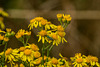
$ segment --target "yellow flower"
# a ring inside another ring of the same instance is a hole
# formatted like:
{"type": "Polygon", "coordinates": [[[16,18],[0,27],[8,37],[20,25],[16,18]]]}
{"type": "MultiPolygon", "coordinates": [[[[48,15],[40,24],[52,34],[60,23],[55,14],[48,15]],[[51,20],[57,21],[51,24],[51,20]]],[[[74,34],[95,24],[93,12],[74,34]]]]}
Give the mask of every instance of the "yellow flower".
{"type": "Polygon", "coordinates": [[[64,41],[67,42],[65,38],[64,37],[66,33],[64,32],[57,31],[58,36],[59,35],[62,42],[63,44],[64,41]]]}
{"type": "Polygon", "coordinates": [[[63,16],[63,14],[57,14],[57,18],[62,18],[63,16]]]}
{"type": "Polygon", "coordinates": [[[9,38],[5,37],[4,40],[5,42],[9,41],[9,38]]]}
{"type": "Polygon", "coordinates": [[[23,36],[25,34],[25,30],[21,29],[18,31],[18,35],[19,34],[23,36]]]}
{"type": "Polygon", "coordinates": [[[20,64],[20,67],[26,67],[22,64],[20,64]]]}
{"type": "Polygon", "coordinates": [[[3,40],[4,38],[5,37],[0,34],[0,40],[3,40]]]}
{"type": "Polygon", "coordinates": [[[58,27],[57,25],[57,30],[63,32],[64,30],[64,29],[60,24],[58,27]]]}
{"type": "MultiPolygon", "coordinates": [[[[5,62],[8,58],[9,61],[13,61],[11,60],[16,61],[15,57],[18,56],[18,52],[20,52],[16,49],[14,49],[8,48],[5,52],[5,62]]],[[[3,53],[4,53],[4,52],[3,51],[3,53]]]]}
{"type": "Polygon", "coordinates": [[[14,67],[18,67],[18,64],[15,64],[14,67]]]}
{"type": "Polygon", "coordinates": [[[70,15],[63,15],[63,18],[67,20],[67,21],[71,21],[72,17],[71,19],[70,15]]]}
{"type": "Polygon", "coordinates": [[[10,48],[8,48],[5,53],[5,55],[10,55],[8,54],[12,53],[12,49],[10,48]]]}
{"type": "Polygon", "coordinates": [[[90,56],[90,55],[86,57],[86,62],[91,64],[91,66],[94,66],[95,65],[99,67],[100,65],[98,62],[98,58],[93,56],[90,56]]]}
{"type": "Polygon", "coordinates": [[[64,37],[66,33],[64,32],[59,32],[58,30],[57,34],[61,37],[64,37]]]}
{"type": "Polygon", "coordinates": [[[14,36],[18,39],[23,36],[19,34],[17,34],[14,36]]]}
{"type": "Polygon", "coordinates": [[[82,53],[77,53],[76,52],[75,57],[78,58],[82,57],[81,54],[82,53]]]}
{"type": "Polygon", "coordinates": [[[25,49],[24,51],[19,53],[19,58],[20,56],[21,60],[26,61],[28,60],[29,62],[33,60],[33,53],[35,52],[30,49],[25,49]]]}
{"type": "Polygon", "coordinates": [[[3,17],[0,17],[0,21],[3,21],[3,17]]]}
{"type": "Polygon", "coordinates": [[[30,49],[26,49],[24,52],[24,54],[28,56],[29,55],[31,55],[32,51],[30,49]]]}
{"type": "Polygon", "coordinates": [[[25,34],[29,36],[31,35],[31,31],[28,32],[27,30],[25,34]]]}
{"type": "Polygon", "coordinates": [[[37,45],[33,44],[29,47],[31,47],[33,51],[38,51],[39,49],[37,45]]]}
{"type": "Polygon", "coordinates": [[[11,32],[11,29],[7,28],[6,29],[7,32],[11,32]]]}
{"type": "Polygon", "coordinates": [[[42,17],[38,17],[34,18],[35,20],[39,22],[45,18],[42,17]]]}
{"type": "Polygon", "coordinates": [[[3,32],[0,28],[0,33],[6,33],[4,30],[3,32]]]}
{"type": "Polygon", "coordinates": [[[36,51],[35,53],[34,51],[34,57],[37,58],[41,56],[40,52],[36,51]]]}
{"type": "Polygon", "coordinates": [[[53,34],[52,37],[55,41],[56,40],[58,39],[58,36],[55,34],[53,34]]]}
{"type": "Polygon", "coordinates": [[[35,64],[40,64],[42,60],[42,57],[40,57],[38,58],[32,62],[35,64]]]}
{"type": "Polygon", "coordinates": [[[52,58],[51,60],[52,64],[57,65],[58,64],[58,60],[56,58],[52,58]]]}
{"type": "Polygon", "coordinates": [[[25,47],[21,47],[20,46],[19,51],[23,52],[26,48],[25,47]]]}
{"type": "Polygon", "coordinates": [[[73,67],[80,67],[87,66],[87,65],[85,57],[81,56],[81,53],[77,53],[76,55],[75,53],[75,57],[71,57],[71,61],[74,63],[71,63],[75,66],[73,67]]]}
{"type": "Polygon", "coordinates": [[[41,25],[46,25],[47,23],[47,19],[46,21],[45,19],[41,21],[41,25]]]}
{"type": "Polygon", "coordinates": [[[81,58],[79,58],[77,59],[76,60],[77,63],[82,63],[83,61],[83,59],[81,58]]]}
{"type": "Polygon", "coordinates": [[[79,67],[87,66],[86,61],[84,58],[78,58],[74,60],[76,61],[72,64],[74,64],[74,67],[76,66],[79,67]]]}
{"type": "Polygon", "coordinates": [[[47,34],[46,30],[42,30],[38,33],[40,34],[36,36],[39,36],[38,43],[42,38],[42,43],[46,42],[45,41],[45,37],[47,34]]]}
{"type": "Polygon", "coordinates": [[[59,35],[56,34],[58,33],[54,33],[50,31],[49,30],[46,38],[46,41],[50,43],[52,42],[54,46],[56,43],[57,47],[59,43],[60,45],[61,39],[59,35]]]}
{"type": "Polygon", "coordinates": [[[47,35],[47,32],[44,30],[40,31],[39,34],[40,36],[44,36],[47,35]]]}
{"type": "Polygon", "coordinates": [[[58,47],[58,45],[61,41],[60,37],[55,33],[51,33],[51,36],[50,36],[53,40],[53,46],[55,43],[58,47]]]}

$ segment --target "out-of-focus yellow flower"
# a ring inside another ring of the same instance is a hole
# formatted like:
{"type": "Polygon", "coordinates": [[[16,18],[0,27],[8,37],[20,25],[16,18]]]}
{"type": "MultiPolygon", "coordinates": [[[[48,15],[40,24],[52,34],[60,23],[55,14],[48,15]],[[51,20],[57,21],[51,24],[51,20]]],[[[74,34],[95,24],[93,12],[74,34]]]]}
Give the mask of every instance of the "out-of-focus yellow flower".
{"type": "Polygon", "coordinates": [[[41,21],[41,25],[46,25],[47,23],[47,19],[46,21],[45,19],[41,21]]]}
{"type": "Polygon", "coordinates": [[[26,67],[22,64],[20,64],[20,67],[26,67]]]}
{"type": "Polygon", "coordinates": [[[94,56],[90,56],[90,55],[86,57],[86,62],[91,64],[91,66],[95,66],[95,65],[99,67],[100,65],[98,62],[98,58],[94,56]]]}
{"type": "Polygon", "coordinates": [[[8,32],[11,32],[11,29],[10,28],[6,28],[7,33],[8,32]]]}
{"type": "Polygon", "coordinates": [[[26,48],[25,47],[21,47],[20,46],[19,51],[23,52],[26,48]]]}
{"type": "Polygon", "coordinates": [[[3,40],[4,38],[5,37],[0,34],[0,40],[3,40]]]}
{"type": "Polygon", "coordinates": [[[32,62],[35,64],[40,64],[42,60],[42,57],[40,57],[38,58],[32,62]]]}
{"type": "Polygon", "coordinates": [[[0,14],[3,16],[8,17],[9,16],[8,13],[6,13],[1,7],[0,9],[0,14]]]}
{"type": "Polygon", "coordinates": [[[51,60],[52,64],[57,65],[58,64],[58,60],[56,58],[52,58],[51,60]]]}
{"type": "Polygon", "coordinates": [[[14,67],[18,67],[18,64],[15,64],[14,67]]]}
{"type": "Polygon", "coordinates": [[[36,51],[35,53],[34,51],[34,56],[35,58],[39,58],[41,56],[40,52],[36,51]]]}
{"type": "Polygon", "coordinates": [[[28,32],[27,30],[25,34],[29,36],[31,35],[31,31],[28,32]]]}
{"type": "Polygon", "coordinates": [[[57,14],[57,18],[62,18],[63,16],[63,14],[57,14]]]}
{"type": "Polygon", "coordinates": [[[33,51],[38,51],[39,49],[37,45],[33,44],[30,45],[30,46],[33,51]]]}
{"type": "Polygon", "coordinates": [[[26,49],[24,52],[24,54],[28,56],[29,55],[31,55],[32,51],[30,49],[26,49]]]}
{"type": "Polygon", "coordinates": [[[39,34],[40,36],[44,36],[47,35],[47,32],[44,30],[40,31],[39,34]]]}
{"type": "Polygon", "coordinates": [[[77,53],[76,52],[75,57],[78,58],[82,57],[81,53],[77,53]]]}
{"type": "Polygon", "coordinates": [[[3,32],[0,28],[0,33],[6,33],[4,30],[3,32]]]}
{"type": "Polygon", "coordinates": [[[0,17],[0,21],[3,21],[4,20],[3,17],[0,17]]]}
{"type": "Polygon", "coordinates": [[[65,20],[70,21],[71,21],[72,17],[71,19],[70,15],[63,15],[63,19],[66,19],[62,21],[64,22],[65,20]]]}
{"type": "Polygon", "coordinates": [[[21,36],[20,34],[16,34],[15,36],[18,40],[21,36]]]}
{"type": "Polygon", "coordinates": [[[4,40],[5,42],[9,41],[9,38],[5,37],[4,36],[4,40]]]}
{"type": "Polygon", "coordinates": [[[64,30],[64,29],[60,24],[58,27],[57,25],[57,30],[63,32],[64,30]]]}

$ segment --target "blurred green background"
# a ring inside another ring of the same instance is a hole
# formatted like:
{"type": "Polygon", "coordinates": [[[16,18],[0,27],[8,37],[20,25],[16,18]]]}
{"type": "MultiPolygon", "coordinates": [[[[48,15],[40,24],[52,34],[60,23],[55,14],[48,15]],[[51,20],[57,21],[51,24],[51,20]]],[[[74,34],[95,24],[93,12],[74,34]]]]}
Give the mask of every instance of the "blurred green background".
{"type": "MultiPolygon", "coordinates": [[[[16,32],[20,29],[28,29],[27,27],[29,23],[30,19],[31,19],[38,16],[42,16],[46,19],[47,19],[53,23],[57,25],[59,25],[59,22],[57,21],[56,14],[58,13],[62,13],[71,14],[72,18],[72,22],[69,25],[65,31],[66,31],[66,37],[65,37],[68,41],[68,43],[60,44],[57,48],[55,45],[51,52],[51,56],[58,57],[59,57],[58,54],[61,53],[62,53],[62,55],[67,57],[74,56],[75,53],[81,52],[83,54],[88,55],[92,55],[97,56],[100,60],[100,10],[100,0],[0,0],[0,7],[4,8],[4,10],[8,12],[10,16],[7,19],[6,17],[4,22],[7,28],[10,28],[16,32]]],[[[14,37],[9,41],[8,45],[8,49],[10,47],[14,48],[22,46],[22,44],[14,37]]],[[[42,44],[37,42],[38,38],[39,37],[36,37],[37,32],[36,34],[37,29],[34,29],[32,32],[32,36],[29,41],[30,43],[34,43],[39,45],[40,48],[42,45],[42,44]]],[[[4,50],[3,49],[3,45],[1,48],[0,46],[0,51],[4,50]]]]}

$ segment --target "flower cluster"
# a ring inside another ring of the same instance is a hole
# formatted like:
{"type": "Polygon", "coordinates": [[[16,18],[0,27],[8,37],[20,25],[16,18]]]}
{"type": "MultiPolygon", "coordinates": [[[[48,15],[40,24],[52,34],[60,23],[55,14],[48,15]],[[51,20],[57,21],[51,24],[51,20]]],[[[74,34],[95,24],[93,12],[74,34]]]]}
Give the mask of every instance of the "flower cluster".
{"type": "Polygon", "coordinates": [[[15,36],[19,41],[23,43],[24,46],[26,46],[31,34],[31,31],[25,31],[26,30],[20,29],[16,34],[15,36]],[[25,40],[25,39],[27,39],[25,40]],[[25,42],[26,41],[26,42],[25,42]]]}
{"type": "Polygon", "coordinates": [[[4,31],[0,29],[0,45],[3,45],[8,42],[10,37],[13,36],[14,36],[15,33],[13,33],[15,32],[10,30],[12,29],[6,28],[6,31],[4,31]]]}
{"type": "MultiPolygon", "coordinates": [[[[6,27],[6,31],[4,31],[0,29],[0,46],[3,45],[5,45],[4,52],[3,50],[0,54],[0,67],[7,67],[6,62],[8,65],[9,63],[11,67],[93,67],[97,66],[95,67],[100,67],[100,63],[98,62],[98,58],[94,56],[88,55],[90,56],[81,55],[81,53],[76,53],[74,57],[70,57],[70,59],[67,58],[62,56],[60,52],[59,54],[60,58],[51,57],[49,56],[50,52],[55,44],[57,46],[62,43],[66,42],[68,41],[64,38],[66,34],[65,31],[66,28],[71,21],[72,17],[71,19],[70,15],[62,14],[57,14],[58,21],[60,21],[60,25],[55,25],[51,23],[51,22],[47,20],[42,17],[37,17],[31,20],[30,19],[30,24],[28,25],[29,31],[23,29],[21,29],[15,34],[13,30],[12,32],[11,29],[7,28],[6,27]],[[32,30],[34,26],[36,28],[40,31],[38,32],[37,33],[38,38],[39,36],[38,42],[41,42],[42,44],[42,49],[39,49],[39,47],[35,44],[33,43],[31,44],[28,42],[30,37],[31,37],[31,31],[29,30],[32,30]],[[8,42],[10,37],[13,36],[14,36],[14,33],[15,35],[15,37],[21,42],[23,46],[22,46],[18,48],[13,49],[11,48],[7,48],[7,42],[8,42]],[[41,50],[41,52],[39,51],[41,50]]],[[[3,13],[0,10],[0,12],[2,15],[3,13]]]]}
{"type": "Polygon", "coordinates": [[[77,53],[76,55],[75,53],[75,57],[71,57],[72,65],[73,63],[74,67],[92,67],[97,66],[95,67],[100,67],[100,63],[98,63],[98,58],[94,56],[88,55],[89,56],[81,55],[81,53],[77,53]]]}

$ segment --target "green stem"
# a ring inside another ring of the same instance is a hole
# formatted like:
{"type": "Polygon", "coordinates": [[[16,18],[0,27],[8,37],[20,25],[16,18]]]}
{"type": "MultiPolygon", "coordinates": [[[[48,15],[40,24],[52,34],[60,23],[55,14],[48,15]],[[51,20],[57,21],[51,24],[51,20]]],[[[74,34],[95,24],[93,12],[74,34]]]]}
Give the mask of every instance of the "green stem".
{"type": "MultiPolygon", "coordinates": [[[[7,46],[7,42],[5,45],[3,57],[3,63],[5,63],[5,53],[7,46]]],[[[1,66],[4,67],[4,64],[1,66]]]]}
{"type": "Polygon", "coordinates": [[[60,21],[61,26],[62,26],[62,22],[60,21]]]}
{"type": "MultiPolygon", "coordinates": [[[[48,63],[48,59],[50,52],[54,45],[50,45],[52,46],[48,49],[47,50],[47,54],[46,63],[47,61],[48,63]]],[[[46,64],[47,67],[47,63],[46,64]]]]}
{"type": "Polygon", "coordinates": [[[52,45],[49,49],[50,52],[51,50],[52,49],[54,45],[52,45]]]}
{"type": "Polygon", "coordinates": [[[44,65],[44,58],[45,48],[44,50],[45,46],[45,44],[44,42],[42,49],[42,65],[44,65]]]}
{"type": "Polygon", "coordinates": [[[67,23],[64,28],[65,28],[69,25],[67,23]]]}

